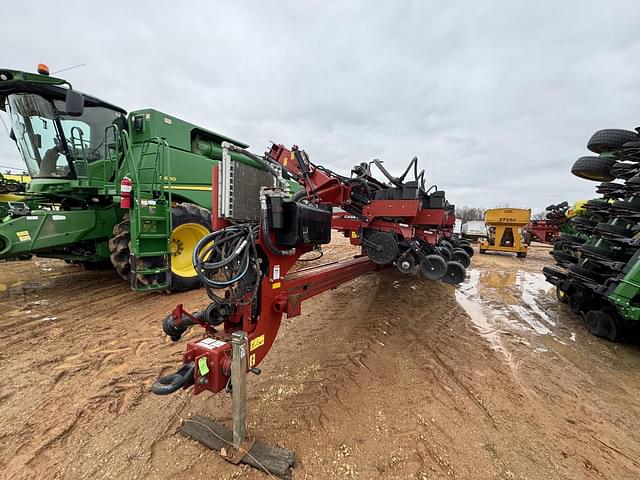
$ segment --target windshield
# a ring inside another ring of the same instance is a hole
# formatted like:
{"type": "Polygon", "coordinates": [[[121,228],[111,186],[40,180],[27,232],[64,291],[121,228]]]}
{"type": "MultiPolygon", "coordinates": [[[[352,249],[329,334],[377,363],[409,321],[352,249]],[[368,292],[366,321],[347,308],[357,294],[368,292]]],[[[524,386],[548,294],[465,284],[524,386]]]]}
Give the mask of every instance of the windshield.
{"type": "Polygon", "coordinates": [[[64,112],[64,102],[59,100],[49,100],[37,94],[13,94],[8,96],[7,104],[13,130],[18,147],[32,178],[75,178],[79,165],[74,164],[74,160],[84,160],[91,162],[103,159],[105,128],[113,124],[114,120],[121,116],[119,112],[102,107],[85,107],[83,114],[78,117],[69,117],[58,112],[64,112]]]}

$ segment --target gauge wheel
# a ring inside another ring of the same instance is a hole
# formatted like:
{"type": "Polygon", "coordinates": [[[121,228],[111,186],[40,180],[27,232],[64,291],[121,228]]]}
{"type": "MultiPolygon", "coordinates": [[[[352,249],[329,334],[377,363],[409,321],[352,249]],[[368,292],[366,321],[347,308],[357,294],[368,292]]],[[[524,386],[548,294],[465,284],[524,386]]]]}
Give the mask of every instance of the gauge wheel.
{"type": "Polygon", "coordinates": [[[463,267],[468,268],[470,264],[470,257],[466,252],[465,250],[456,248],[453,253],[453,260],[463,265],[463,267]]]}
{"type": "Polygon", "coordinates": [[[464,266],[458,262],[452,261],[447,263],[447,269],[446,273],[442,278],[444,282],[455,285],[463,282],[466,276],[466,270],[464,266]]]}
{"type": "Polygon", "coordinates": [[[426,256],[420,263],[420,270],[424,278],[428,280],[437,280],[443,277],[447,272],[447,263],[443,257],[435,254],[431,254],[426,256]]]}

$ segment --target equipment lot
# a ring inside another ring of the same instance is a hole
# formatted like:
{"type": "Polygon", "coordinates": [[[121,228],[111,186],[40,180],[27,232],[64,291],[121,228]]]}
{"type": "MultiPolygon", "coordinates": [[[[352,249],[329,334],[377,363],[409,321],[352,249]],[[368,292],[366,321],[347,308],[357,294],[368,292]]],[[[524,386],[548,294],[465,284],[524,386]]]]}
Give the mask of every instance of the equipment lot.
{"type": "MultiPolygon", "coordinates": [[[[589,335],[564,306],[557,303],[541,272],[542,265],[554,263],[547,248],[533,245],[526,260],[503,255],[475,255],[467,281],[457,287],[393,273],[366,275],[309,301],[298,319],[286,320],[272,352],[262,364],[262,375],[248,377],[249,430],[259,438],[293,449],[300,460],[293,472],[294,479],[390,478],[633,479],[640,477],[640,378],[640,350],[636,345],[610,343],[589,335]]],[[[184,342],[173,344],[161,333],[160,321],[179,301],[193,309],[205,306],[208,299],[202,290],[170,295],[135,293],[112,271],[89,271],[57,260],[35,259],[30,261],[0,263],[0,303],[4,313],[0,326],[0,352],[4,373],[0,389],[0,475],[4,478],[269,478],[265,473],[230,465],[210,451],[177,433],[181,419],[200,414],[230,423],[230,398],[224,394],[193,396],[188,390],[166,397],[153,396],[147,389],[160,373],[172,372],[182,353],[184,342]]],[[[325,261],[348,257],[355,251],[343,238],[326,247],[325,261]]]]}

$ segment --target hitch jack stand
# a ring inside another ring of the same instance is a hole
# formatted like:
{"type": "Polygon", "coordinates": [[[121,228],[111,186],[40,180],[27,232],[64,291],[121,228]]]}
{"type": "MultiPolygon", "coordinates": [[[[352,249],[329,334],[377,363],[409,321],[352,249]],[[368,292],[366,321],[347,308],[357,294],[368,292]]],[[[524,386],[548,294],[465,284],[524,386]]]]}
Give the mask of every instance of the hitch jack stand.
{"type": "Polygon", "coordinates": [[[248,346],[247,333],[243,331],[232,332],[232,354],[231,369],[232,401],[233,429],[233,444],[228,448],[221,449],[222,456],[228,461],[234,464],[238,464],[249,451],[255,442],[255,438],[246,434],[246,388],[247,356],[248,346]]]}
{"type": "Polygon", "coordinates": [[[240,331],[232,333],[232,351],[231,372],[233,427],[232,432],[223,424],[202,416],[196,416],[182,424],[181,433],[203,444],[213,450],[219,450],[224,459],[234,464],[243,463],[276,476],[285,480],[291,480],[291,470],[295,462],[295,455],[293,451],[258,441],[252,436],[246,434],[246,383],[248,348],[247,332],[240,331]]]}

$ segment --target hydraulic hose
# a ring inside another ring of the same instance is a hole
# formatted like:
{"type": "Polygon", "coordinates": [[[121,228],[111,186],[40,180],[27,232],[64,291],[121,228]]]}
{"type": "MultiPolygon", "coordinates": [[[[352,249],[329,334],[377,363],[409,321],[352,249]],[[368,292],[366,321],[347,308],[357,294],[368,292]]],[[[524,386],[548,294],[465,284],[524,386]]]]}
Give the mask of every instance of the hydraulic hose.
{"type": "Polygon", "coordinates": [[[255,251],[255,237],[257,233],[257,227],[251,224],[241,224],[228,227],[209,234],[202,238],[194,249],[192,259],[194,267],[200,279],[205,286],[216,289],[221,289],[235,284],[246,275],[252,260],[256,261],[252,251],[255,251]],[[226,273],[227,278],[223,280],[214,278],[213,274],[220,272],[222,269],[226,273]]]}

